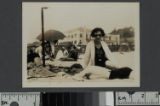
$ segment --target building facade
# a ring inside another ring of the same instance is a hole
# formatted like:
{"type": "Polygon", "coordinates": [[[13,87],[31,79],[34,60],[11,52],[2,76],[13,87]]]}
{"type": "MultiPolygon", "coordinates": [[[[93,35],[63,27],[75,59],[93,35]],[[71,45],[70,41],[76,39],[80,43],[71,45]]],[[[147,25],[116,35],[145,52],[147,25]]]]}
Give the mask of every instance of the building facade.
{"type": "Polygon", "coordinates": [[[80,27],[72,30],[67,31],[64,33],[66,36],[63,40],[59,40],[59,44],[64,44],[62,43],[70,42],[75,45],[86,45],[90,39],[90,34],[91,30],[84,27],[80,27]]]}

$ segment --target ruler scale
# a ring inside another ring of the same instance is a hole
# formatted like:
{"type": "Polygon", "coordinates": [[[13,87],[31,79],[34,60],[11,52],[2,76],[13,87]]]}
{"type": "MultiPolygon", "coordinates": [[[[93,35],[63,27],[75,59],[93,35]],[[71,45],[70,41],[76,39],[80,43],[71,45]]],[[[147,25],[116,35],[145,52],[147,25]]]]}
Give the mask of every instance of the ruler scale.
{"type": "Polygon", "coordinates": [[[116,105],[160,105],[160,97],[159,92],[154,91],[150,92],[152,91],[146,92],[148,91],[144,92],[141,91],[137,92],[116,92],[116,105]]]}
{"type": "Polygon", "coordinates": [[[8,93],[2,92],[4,93],[0,93],[1,102],[0,106],[40,106],[40,93],[36,92],[6,92],[8,93]]]}

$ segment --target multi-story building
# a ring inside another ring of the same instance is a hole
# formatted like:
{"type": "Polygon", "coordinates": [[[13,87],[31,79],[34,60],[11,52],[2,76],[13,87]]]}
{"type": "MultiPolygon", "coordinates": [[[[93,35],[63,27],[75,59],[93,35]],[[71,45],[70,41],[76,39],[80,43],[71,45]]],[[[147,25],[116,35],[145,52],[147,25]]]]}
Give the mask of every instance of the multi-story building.
{"type": "Polygon", "coordinates": [[[64,33],[66,36],[63,40],[59,40],[59,42],[60,44],[68,42],[70,42],[75,45],[86,45],[87,43],[90,39],[90,34],[91,30],[84,27],[81,27],[67,31],[64,33]]]}

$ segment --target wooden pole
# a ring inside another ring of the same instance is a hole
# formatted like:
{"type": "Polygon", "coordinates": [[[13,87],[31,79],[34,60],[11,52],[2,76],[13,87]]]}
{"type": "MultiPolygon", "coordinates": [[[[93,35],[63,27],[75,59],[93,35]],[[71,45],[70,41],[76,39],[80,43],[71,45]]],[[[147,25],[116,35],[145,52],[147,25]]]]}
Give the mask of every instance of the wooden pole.
{"type": "Polygon", "coordinates": [[[41,16],[42,30],[42,55],[43,67],[45,67],[45,49],[44,36],[44,17],[43,10],[44,8],[42,6],[41,11],[41,16]]]}
{"type": "Polygon", "coordinates": [[[41,16],[42,30],[42,55],[43,67],[45,67],[45,42],[44,39],[45,41],[44,36],[44,9],[47,9],[47,7],[42,7],[41,10],[41,16]]]}

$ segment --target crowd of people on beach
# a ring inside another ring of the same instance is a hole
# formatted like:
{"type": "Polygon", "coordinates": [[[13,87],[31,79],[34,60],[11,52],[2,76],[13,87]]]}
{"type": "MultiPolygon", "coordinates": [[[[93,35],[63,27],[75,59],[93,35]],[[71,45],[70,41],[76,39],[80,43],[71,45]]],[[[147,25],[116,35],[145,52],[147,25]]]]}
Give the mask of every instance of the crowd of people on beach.
{"type": "MultiPolygon", "coordinates": [[[[78,50],[77,52],[78,48],[74,45],[69,46],[71,47],[62,47],[57,44],[58,41],[56,41],[53,43],[52,43],[49,41],[45,41],[45,45],[44,49],[45,53],[45,58],[46,60],[51,59],[49,60],[59,59],[63,59],[61,60],[65,59],[68,60],[66,59],[70,60],[68,59],[75,61],[78,59],[78,50]]],[[[40,57],[38,58],[42,59],[42,49],[43,51],[41,44],[40,46],[35,48],[36,49],[32,49],[28,50],[27,59],[28,64],[30,62],[34,62],[34,60],[36,57],[40,57]]]]}

